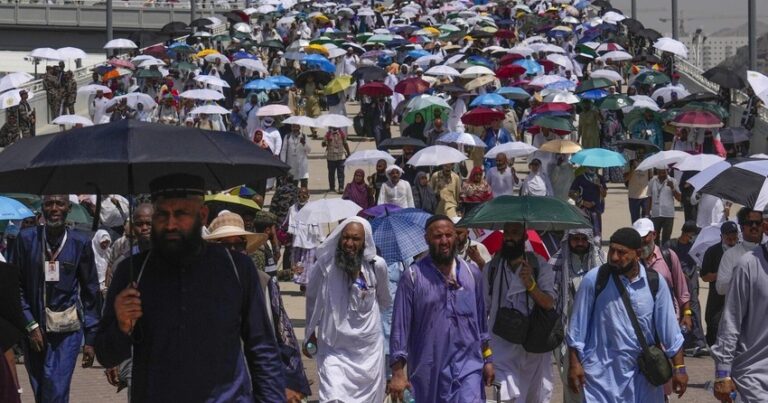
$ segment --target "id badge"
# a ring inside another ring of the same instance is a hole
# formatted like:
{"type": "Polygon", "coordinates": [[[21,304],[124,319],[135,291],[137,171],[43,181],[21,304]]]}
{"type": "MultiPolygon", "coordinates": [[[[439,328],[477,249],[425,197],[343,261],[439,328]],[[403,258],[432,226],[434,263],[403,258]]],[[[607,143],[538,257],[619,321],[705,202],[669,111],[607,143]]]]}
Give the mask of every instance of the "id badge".
{"type": "Polygon", "coordinates": [[[59,261],[45,261],[45,282],[58,282],[60,278],[60,266],[59,261]]]}

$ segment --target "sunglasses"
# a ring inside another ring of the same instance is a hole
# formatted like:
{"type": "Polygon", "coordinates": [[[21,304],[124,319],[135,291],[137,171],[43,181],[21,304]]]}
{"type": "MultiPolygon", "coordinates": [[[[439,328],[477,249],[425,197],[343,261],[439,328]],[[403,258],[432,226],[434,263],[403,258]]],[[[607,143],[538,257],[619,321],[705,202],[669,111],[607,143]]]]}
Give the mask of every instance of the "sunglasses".
{"type": "Polygon", "coordinates": [[[764,222],[761,220],[747,220],[742,223],[742,225],[746,227],[755,226],[759,226],[764,222]]]}
{"type": "Polygon", "coordinates": [[[238,242],[219,242],[219,243],[230,251],[233,252],[237,252],[241,253],[245,252],[247,244],[248,243],[244,241],[240,241],[238,242]]]}

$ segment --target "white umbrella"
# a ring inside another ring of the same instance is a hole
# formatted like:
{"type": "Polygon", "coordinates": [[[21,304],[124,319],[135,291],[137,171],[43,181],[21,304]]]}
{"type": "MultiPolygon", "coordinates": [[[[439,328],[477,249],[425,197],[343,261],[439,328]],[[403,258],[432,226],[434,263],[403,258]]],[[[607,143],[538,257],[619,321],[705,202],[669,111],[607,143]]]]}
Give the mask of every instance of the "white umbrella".
{"type": "Polygon", "coordinates": [[[114,39],[106,43],[103,48],[106,49],[134,49],[138,47],[134,42],[128,39],[118,38],[119,39],[114,39]]]}
{"type": "Polygon", "coordinates": [[[88,118],[82,116],[76,115],[60,115],[52,121],[52,124],[60,125],[73,126],[79,124],[83,126],[93,126],[93,122],[88,118]]]}
{"type": "Polygon", "coordinates": [[[227,82],[220,78],[214,76],[206,75],[199,75],[194,78],[196,81],[210,85],[221,87],[230,88],[230,86],[227,82]]]}
{"type": "Polygon", "coordinates": [[[600,60],[605,61],[609,60],[614,61],[623,61],[632,60],[633,56],[629,53],[625,51],[621,51],[617,50],[618,51],[614,51],[608,52],[597,58],[600,60]]]}
{"type": "Polygon", "coordinates": [[[146,59],[141,61],[138,65],[139,68],[147,68],[153,66],[166,66],[166,63],[159,59],[154,58],[150,59],[146,59]]]}
{"type": "Polygon", "coordinates": [[[478,147],[485,147],[486,145],[484,141],[477,136],[469,133],[461,132],[451,132],[443,135],[436,140],[437,142],[447,144],[453,144],[451,143],[462,144],[467,146],[478,147]]]}
{"type": "Polygon", "coordinates": [[[495,146],[488,151],[485,155],[485,158],[493,159],[497,157],[498,154],[505,154],[509,158],[514,158],[527,156],[539,149],[522,141],[512,141],[495,146]]]}
{"type": "Polygon", "coordinates": [[[701,171],[709,167],[725,160],[724,158],[717,155],[709,154],[698,154],[696,155],[690,156],[684,159],[682,162],[675,164],[675,168],[681,171],[701,171]]]}
{"type": "Polygon", "coordinates": [[[652,155],[641,162],[636,169],[641,171],[648,170],[653,168],[666,169],[669,165],[678,163],[691,156],[689,153],[677,150],[669,150],[665,151],[662,151],[652,155]]]}
{"type": "Polygon", "coordinates": [[[567,91],[553,91],[544,96],[544,102],[566,103],[569,104],[576,104],[580,102],[580,98],[572,93],[567,91]]]}
{"type": "Polygon", "coordinates": [[[269,5],[263,5],[258,7],[255,11],[255,13],[260,14],[268,14],[273,12],[276,11],[276,10],[275,6],[269,5]]]}
{"type": "Polygon", "coordinates": [[[666,37],[662,37],[657,40],[653,45],[654,48],[674,54],[683,58],[688,58],[688,50],[685,44],[677,40],[670,38],[666,37]]]}
{"type": "Polygon", "coordinates": [[[568,81],[564,77],[557,75],[541,75],[535,77],[530,83],[531,86],[544,87],[551,84],[561,81],[568,81]]]}
{"type": "Polygon", "coordinates": [[[622,108],[625,113],[630,111],[634,109],[645,108],[650,109],[654,111],[659,111],[660,109],[658,105],[651,97],[643,95],[634,95],[629,97],[634,101],[633,105],[626,108],[622,108]]]}
{"type": "Polygon", "coordinates": [[[260,117],[273,116],[285,115],[289,115],[293,113],[289,107],[285,105],[279,104],[271,104],[262,107],[258,110],[256,115],[260,117]]]}
{"type": "Polygon", "coordinates": [[[242,23],[236,23],[233,27],[235,31],[242,33],[250,34],[252,32],[252,28],[249,24],[240,22],[242,23]]]}
{"type": "Polygon", "coordinates": [[[623,15],[614,11],[610,11],[603,14],[602,19],[606,22],[612,23],[614,24],[618,22],[622,21],[627,18],[623,15]]]}
{"type": "Polygon", "coordinates": [[[747,71],[747,79],[755,94],[762,100],[764,104],[768,105],[768,76],[767,76],[756,71],[747,71]]]}
{"type": "Polygon", "coordinates": [[[664,103],[670,102],[672,99],[672,95],[674,92],[679,100],[691,94],[686,89],[681,86],[667,86],[658,89],[652,93],[651,98],[655,100],[662,96],[664,103]]]}
{"type": "Polygon", "coordinates": [[[121,99],[126,99],[129,107],[136,109],[138,102],[142,104],[145,110],[151,109],[157,106],[157,104],[153,98],[147,94],[138,92],[135,92],[115,97],[109,101],[108,100],[107,106],[111,106],[117,104],[121,99]]]}
{"type": "Polygon", "coordinates": [[[691,185],[695,190],[699,190],[713,179],[722,172],[731,167],[732,165],[730,162],[722,161],[714,164],[701,171],[687,180],[687,183],[691,185]]]}
{"type": "Polygon", "coordinates": [[[555,64],[561,66],[567,70],[573,71],[574,67],[572,61],[566,56],[559,54],[549,54],[546,58],[555,64]]]}
{"type": "Polygon", "coordinates": [[[100,90],[104,93],[110,93],[113,91],[108,87],[103,85],[95,84],[88,84],[77,89],[77,93],[95,94],[96,92],[100,90]]]}
{"type": "Polygon", "coordinates": [[[204,59],[209,62],[212,63],[218,62],[225,63],[225,64],[229,63],[229,59],[225,56],[221,54],[215,53],[217,54],[211,54],[207,55],[204,59]]]}
{"type": "Polygon", "coordinates": [[[57,49],[59,54],[62,58],[62,60],[68,60],[85,59],[88,55],[81,49],[73,47],[64,47],[57,49]]]}
{"type": "Polygon", "coordinates": [[[361,150],[353,153],[345,160],[344,165],[347,166],[374,165],[380,160],[382,159],[386,161],[388,166],[395,163],[395,158],[387,152],[379,150],[361,150]]]}
{"type": "Polygon", "coordinates": [[[209,104],[205,105],[199,106],[190,111],[191,114],[209,114],[211,115],[216,114],[221,115],[225,115],[230,113],[230,111],[216,104],[209,104]]]}
{"type": "Polygon", "coordinates": [[[337,198],[331,199],[324,199],[308,202],[299,212],[296,217],[296,221],[303,224],[312,225],[335,223],[358,214],[363,209],[353,201],[337,198]]]}
{"type": "Polygon", "coordinates": [[[457,77],[461,75],[459,71],[449,66],[443,65],[438,65],[432,67],[425,71],[424,75],[438,76],[457,77]]]}
{"type": "Polygon", "coordinates": [[[194,89],[192,90],[188,90],[181,93],[179,97],[185,98],[203,100],[220,100],[225,98],[223,94],[217,91],[209,89],[194,89]]]}
{"type": "Polygon", "coordinates": [[[34,58],[38,59],[51,60],[63,60],[61,55],[56,49],[50,48],[37,48],[32,50],[28,56],[34,58]]]}
{"type": "Polygon", "coordinates": [[[244,67],[249,70],[267,73],[268,71],[264,65],[260,60],[246,59],[239,59],[233,62],[235,63],[233,64],[244,67]]]}
{"type": "Polygon", "coordinates": [[[528,56],[532,55],[535,51],[530,46],[524,45],[518,45],[509,49],[509,53],[519,54],[520,55],[524,56],[528,56]]]}
{"type": "Polygon", "coordinates": [[[466,155],[452,147],[441,145],[434,145],[425,148],[417,152],[409,159],[408,164],[415,166],[437,166],[450,163],[458,163],[467,159],[466,155]]]}
{"type": "MultiPolygon", "coordinates": [[[[4,109],[19,105],[21,99],[20,92],[25,89],[13,89],[0,94],[0,109],[4,109]]],[[[28,96],[28,101],[32,99],[34,95],[31,91],[27,90],[28,96]]]]}
{"type": "Polygon", "coordinates": [[[289,124],[302,126],[309,127],[315,127],[316,123],[314,119],[310,117],[306,116],[292,116],[283,120],[283,124],[289,124]]]}
{"type": "Polygon", "coordinates": [[[6,90],[19,87],[33,80],[34,78],[32,75],[25,72],[12,72],[0,78],[0,92],[6,91],[6,90]]]}
{"type": "Polygon", "coordinates": [[[435,54],[436,55],[430,55],[422,56],[415,60],[414,63],[419,66],[427,66],[433,63],[440,63],[443,61],[443,57],[435,54]]]}
{"type": "Polygon", "coordinates": [[[462,71],[460,75],[461,78],[475,78],[488,75],[494,76],[495,75],[494,71],[484,66],[472,66],[462,71]]]}
{"type": "Polygon", "coordinates": [[[156,57],[149,55],[139,55],[137,56],[132,58],[131,61],[133,64],[138,66],[140,64],[144,61],[149,60],[153,60],[157,59],[156,57]]]}
{"type": "Polygon", "coordinates": [[[611,70],[604,69],[600,69],[592,72],[590,75],[591,78],[605,78],[615,82],[623,83],[624,81],[622,77],[618,72],[611,70]]]}
{"type": "Polygon", "coordinates": [[[702,265],[704,255],[707,249],[721,241],[721,237],[720,228],[722,224],[713,224],[702,229],[696,237],[694,243],[688,253],[691,258],[700,266],[702,265]]]}
{"type": "Polygon", "coordinates": [[[345,116],[336,114],[325,114],[315,119],[315,123],[316,127],[324,127],[345,128],[353,125],[353,121],[345,116]]]}

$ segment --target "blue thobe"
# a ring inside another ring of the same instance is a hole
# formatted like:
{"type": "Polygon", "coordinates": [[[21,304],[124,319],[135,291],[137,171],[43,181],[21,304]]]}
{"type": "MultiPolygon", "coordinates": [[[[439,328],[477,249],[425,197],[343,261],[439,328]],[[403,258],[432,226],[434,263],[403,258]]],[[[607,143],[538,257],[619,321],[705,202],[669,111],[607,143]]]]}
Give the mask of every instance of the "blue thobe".
{"type": "Polygon", "coordinates": [[[133,402],[285,402],[285,380],[278,348],[266,310],[264,294],[251,258],[239,253],[231,254],[232,262],[221,245],[208,245],[199,253],[186,259],[184,263],[168,263],[159,254],[151,252],[143,272],[141,267],[147,257],[147,253],[140,254],[119,264],[108,292],[103,319],[98,332],[96,344],[97,357],[105,368],[116,366],[131,356],[133,350],[132,397],[133,402]],[[134,267],[134,278],[142,271],[138,286],[141,296],[143,316],[135,325],[132,336],[127,336],[119,329],[114,310],[115,296],[129,285],[131,261],[134,267]]]}
{"type": "Polygon", "coordinates": [[[75,230],[66,230],[66,240],[61,237],[56,241],[65,243],[56,259],[59,263],[59,282],[45,282],[43,263],[44,257],[42,235],[45,227],[41,226],[22,230],[15,245],[11,263],[19,267],[21,275],[21,301],[26,323],[36,321],[44,331],[45,349],[42,353],[31,350],[28,342],[23,344],[25,355],[25,364],[36,401],[41,402],[68,402],[71,379],[84,336],[86,345],[93,346],[99,319],[98,299],[99,295],[99,283],[90,239],[83,233],[75,230]],[[52,310],[58,312],[76,305],[80,312],[81,330],[73,332],[59,333],[46,333],[45,310],[46,305],[52,310]],[[42,298],[45,291],[45,304],[42,298]]]}
{"type": "MultiPolygon", "coordinates": [[[[512,141],[512,137],[509,131],[503,127],[502,127],[497,130],[491,128],[487,128],[483,138],[485,145],[485,152],[487,153],[489,150],[498,145],[507,143],[512,141]]],[[[484,161],[484,166],[486,171],[495,166],[495,159],[485,158],[484,161]]]]}
{"type": "MultiPolygon", "coordinates": [[[[641,347],[621,298],[619,291],[610,276],[605,287],[595,300],[595,285],[599,270],[595,269],[586,273],[576,294],[567,334],[567,344],[577,351],[586,376],[586,384],[584,388],[585,401],[591,402],[664,403],[663,386],[656,387],[650,384],[638,369],[637,358],[641,352],[641,347]]],[[[641,266],[639,276],[631,282],[624,276],[619,276],[625,287],[646,340],[659,340],[668,358],[674,356],[682,346],[684,340],[675,314],[672,300],[666,281],[660,280],[655,303],[646,279],[645,268],[641,266]]]]}
{"type": "Polygon", "coordinates": [[[484,401],[482,344],[488,341],[487,325],[481,272],[473,265],[469,265],[461,259],[456,259],[456,271],[459,287],[449,287],[444,276],[434,265],[431,258],[427,256],[419,260],[402,273],[395,299],[390,344],[391,363],[405,360],[414,398],[418,402],[453,402],[460,403],[484,401]]]}

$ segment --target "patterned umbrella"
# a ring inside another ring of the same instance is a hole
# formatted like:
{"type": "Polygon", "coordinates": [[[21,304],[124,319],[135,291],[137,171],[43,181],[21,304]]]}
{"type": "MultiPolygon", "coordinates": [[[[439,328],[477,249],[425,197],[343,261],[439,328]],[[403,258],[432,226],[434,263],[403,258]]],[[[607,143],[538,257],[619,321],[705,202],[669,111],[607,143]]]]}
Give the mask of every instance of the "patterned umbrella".
{"type": "Polygon", "coordinates": [[[389,212],[372,220],[373,239],[382,256],[388,264],[400,262],[426,251],[428,247],[424,238],[426,221],[431,215],[419,209],[410,208],[393,212],[389,212]]]}

